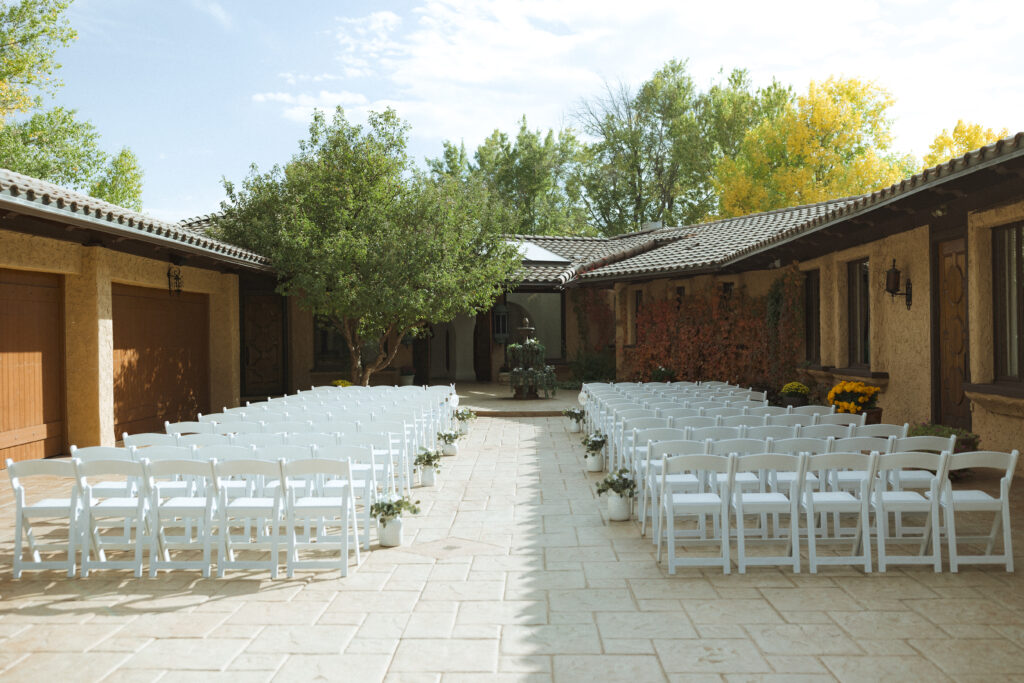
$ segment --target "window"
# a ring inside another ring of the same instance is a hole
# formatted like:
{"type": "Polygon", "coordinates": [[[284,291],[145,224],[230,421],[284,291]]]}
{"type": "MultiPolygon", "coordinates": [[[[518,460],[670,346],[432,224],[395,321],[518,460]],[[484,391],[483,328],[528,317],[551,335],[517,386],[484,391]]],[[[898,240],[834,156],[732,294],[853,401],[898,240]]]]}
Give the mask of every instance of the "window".
{"type": "Polygon", "coordinates": [[[820,365],[820,271],[814,270],[805,273],[805,357],[807,361],[815,365],[820,365]]]}
{"type": "Polygon", "coordinates": [[[870,367],[870,323],[869,286],[869,261],[865,259],[848,263],[848,340],[849,357],[848,366],[853,367],[870,367]]]}
{"type": "Polygon", "coordinates": [[[993,231],[993,269],[995,352],[995,372],[997,380],[1021,381],[1020,369],[1024,363],[1021,342],[1023,317],[1021,307],[1024,302],[1024,279],[1022,271],[1024,267],[1024,223],[993,231]]]}
{"type": "Polygon", "coordinates": [[[314,369],[323,371],[338,370],[347,372],[350,368],[350,354],[348,345],[341,332],[331,325],[327,324],[322,325],[314,321],[314,329],[313,333],[314,343],[314,369]]]}

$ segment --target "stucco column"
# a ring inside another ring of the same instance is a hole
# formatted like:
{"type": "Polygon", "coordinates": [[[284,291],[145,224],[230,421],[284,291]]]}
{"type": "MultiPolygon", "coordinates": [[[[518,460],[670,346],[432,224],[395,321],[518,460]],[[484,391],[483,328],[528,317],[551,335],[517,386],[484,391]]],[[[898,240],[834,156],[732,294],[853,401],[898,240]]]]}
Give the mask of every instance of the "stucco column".
{"type": "Polygon", "coordinates": [[[82,447],[100,445],[113,445],[115,441],[114,428],[113,336],[111,286],[107,253],[101,247],[87,247],[82,249],[80,273],[67,275],[65,281],[65,346],[67,385],[66,405],[68,442],[82,447]]]}
{"type": "Polygon", "coordinates": [[[209,294],[209,356],[210,412],[218,412],[225,407],[234,407],[240,405],[240,334],[238,277],[233,274],[221,274],[219,287],[209,294]]]}

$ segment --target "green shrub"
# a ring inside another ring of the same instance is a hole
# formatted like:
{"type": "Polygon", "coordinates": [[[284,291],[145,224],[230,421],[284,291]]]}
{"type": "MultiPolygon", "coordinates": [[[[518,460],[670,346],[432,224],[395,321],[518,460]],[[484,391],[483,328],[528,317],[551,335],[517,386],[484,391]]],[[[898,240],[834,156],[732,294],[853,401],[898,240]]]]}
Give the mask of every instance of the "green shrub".
{"type": "Polygon", "coordinates": [[[955,453],[978,451],[980,444],[980,437],[976,434],[963,429],[940,424],[926,423],[918,423],[911,426],[908,432],[908,436],[936,436],[947,438],[952,435],[956,435],[955,453]]]}
{"type": "Polygon", "coordinates": [[[581,353],[569,364],[573,379],[581,383],[590,382],[614,381],[616,372],[615,361],[615,354],[613,350],[581,353]]]}

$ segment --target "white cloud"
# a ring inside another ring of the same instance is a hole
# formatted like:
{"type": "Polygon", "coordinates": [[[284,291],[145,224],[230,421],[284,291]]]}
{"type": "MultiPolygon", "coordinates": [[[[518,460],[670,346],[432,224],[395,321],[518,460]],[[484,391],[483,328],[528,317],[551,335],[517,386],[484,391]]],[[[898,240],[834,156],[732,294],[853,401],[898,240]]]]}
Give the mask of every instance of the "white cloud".
{"type": "Polygon", "coordinates": [[[345,91],[335,92],[322,90],[314,95],[279,92],[257,93],[252,96],[253,101],[259,103],[277,103],[285,105],[283,112],[285,118],[303,123],[308,122],[315,110],[331,111],[338,106],[346,108],[359,108],[368,104],[365,95],[345,91]]]}
{"type": "MultiPolygon", "coordinates": [[[[556,127],[569,123],[579,99],[599,94],[605,81],[637,85],[669,58],[690,58],[690,70],[699,85],[707,86],[722,68],[747,67],[756,83],[767,84],[774,77],[802,92],[810,80],[843,74],[876,81],[896,95],[896,147],[921,155],[936,132],[963,117],[994,127],[1024,128],[1024,55],[1018,46],[1019,34],[1005,28],[1005,7],[1000,0],[948,0],[944,2],[860,0],[828,4],[815,0],[791,0],[780,3],[749,2],[681,3],[676,0],[652,0],[630,3],[590,0],[526,0],[514,3],[497,0],[421,0],[404,17],[388,11],[338,19],[335,35],[338,46],[336,75],[350,89],[362,92],[362,101],[346,90],[343,105],[356,113],[391,105],[412,124],[414,138],[439,149],[440,139],[464,139],[471,148],[496,127],[509,131],[523,113],[535,127],[556,127]]],[[[328,107],[333,98],[306,92],[316,77],[285,76],[288,92],[256,95],[254,101],[280,103],[284,117],[306,120],[313,107],[328,107]]]]}
{"type": "Polygon", "coordinates": [[[219,2],[204,2],[201,0],[193,0],[193,6],[213,18],[223,29],[231,29],[233,22],[231,17],[219,2]]]}

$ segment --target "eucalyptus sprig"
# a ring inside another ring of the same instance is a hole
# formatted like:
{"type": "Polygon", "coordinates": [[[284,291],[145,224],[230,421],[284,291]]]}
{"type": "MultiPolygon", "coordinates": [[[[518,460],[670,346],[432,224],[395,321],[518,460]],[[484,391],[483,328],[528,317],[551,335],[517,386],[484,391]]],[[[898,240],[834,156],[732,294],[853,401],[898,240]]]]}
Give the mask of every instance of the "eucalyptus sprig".
{"type": "Polygon", "coordinates": [[[635,495],[636,491],[636,483],[634,479],[629,476],[629,470],[624,467],[614,472],[608,474],[596,484],[597,494],[601,495],[609,491],[625,497],[631,497],[635,495]]]}
{"type": "Polygon", "coordinates": [[[458,409],[454,414],[455,419],[459,420],[461,422],[466,422],[473,420],[477,418],[477,414],[471,409],[467,407],[458,409]]]}
{"type": "Polygon", "coordinates": [[[422,468],[434,467],[435,472],[440,473],[440,464],[442,456],[440,451],[425,448],[414,458],[414,466],[422,468]]]}
{"type": "Polygon", "coordinates": [[[568,418],[577,423],[581,423],[585,417],[585,410],[578,408],[569,408],[562,411],[562,415],[568,418]]]}
{"type": "Polygon", "coordinates": [[[389,500],[385,500],[376,502],[371,505],[371,514],[384,526],[392,519],[400,517],[403,511],[409,512],[411,514],[417,514],[420,512],[419,501],[412,501],[407,497],[403,496],[389,500]]]}
{"type": "Polygon", "coordinates": [[[462,435],[460,432],[453,430],[445,430],[437,433],[437,440],[446,444],[454,444],[462,435]]]}

